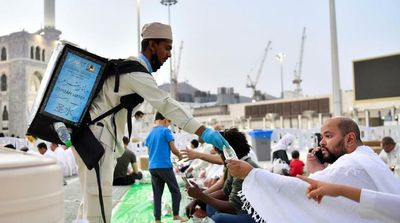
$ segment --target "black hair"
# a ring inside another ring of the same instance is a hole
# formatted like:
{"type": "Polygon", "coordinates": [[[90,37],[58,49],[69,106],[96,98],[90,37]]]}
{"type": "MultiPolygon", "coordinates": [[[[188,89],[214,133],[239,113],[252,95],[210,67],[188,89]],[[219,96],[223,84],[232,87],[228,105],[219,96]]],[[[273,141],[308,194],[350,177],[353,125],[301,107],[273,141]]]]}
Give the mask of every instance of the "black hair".
{"type": "Polygon", "coordinates": [[[143,39],[141,42],[141,52],[143,52],[149,47],[150,41],[153,41],[158,44],[159,43],[163,41],[167,41],[169,39],[143,39]]]}
{"type": "Polygon", "coordinates": [[[396,144],[392,137],[387,136],[383,138],[382,137],[382,141],[381,139],[383,145],[396,145],[396,144]]]}
{"type": "MultiPolygon", "coordinates": [[[[250,150],[250,146],[247,141],[245,134],[241,132],[236,128],[229,128],[231,129],[227,129],[222,132],[221,131],[222,136],[226,139],[232,148],[234,149],[237,156],[240,159],[248,154],[250,150]]],[[[221,151],[217,149],[218,153],[221,153],[221,151]]]]}
{"type": "Polygon", "coordinates": [[[165,120],[166,118],[159,112],[157,112],[155,116],[155,120],[165,120]]]}
{"type": "Polygon", "coordinates": [[[27,152],[29,151],[29,148],[25,146],[24,146],[20,148],[20,151],[27,152]]]}
{"type": "Polygon", "coordinates": [[[10,149],[14,149],[15,150],[16,149],[14,145],[12,144],[8,144],[3,146],[10,149]]]}
{"type": "Polygon", "coordinates": [[[134,116],[136,117],[137,116],[141,116],[145,114],[141,111],[139,110],[135,112],[134,116]]]}
{"type": "Polygon", "coordinates": [[[193,148],[197,148],[199,144],[199,141],[197,139],[193,139],[191,142],[191,144],[195,147],[193,148]]]}
{"type": "Polygon", "coordinates": [[[43,148],[47,149],[47,145],[43,142],[42,142],[38,144],[37,147],[38,149],[43,148]]]}
{"type": "Polygon", "coordinates": [[[291,155],[293,159],[298,159],[300,154],[299,153],[297,150],[293,150],[295,151],[292,151],[291,155]]]}
{"type": "Polygon", "coordinates": [[[356,122],[349,118],[341,118],[338,123],[338,127],[343,137],[346,135],[351,132],[355,133],[356,137],[356,141],[358,145],[362,145],[362,143],[360,131],[358,126],[356,122]]]}
{"type": "Polygon", "coordinates": [[[125,136],[124,135],[123,140],[124,145],[128,145],[129,141],[129,138],[125,136]]]}

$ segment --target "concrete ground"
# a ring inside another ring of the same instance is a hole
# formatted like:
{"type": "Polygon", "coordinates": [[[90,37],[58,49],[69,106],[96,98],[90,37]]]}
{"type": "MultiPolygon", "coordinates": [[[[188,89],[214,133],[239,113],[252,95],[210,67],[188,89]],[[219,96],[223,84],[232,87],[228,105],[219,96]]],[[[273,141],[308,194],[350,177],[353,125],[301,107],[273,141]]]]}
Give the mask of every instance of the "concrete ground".
{"type": "MultiPolygon", "coordinates": [[[[81,196],[79,180],[77,176],[72,177],[66,178],[67,184],[64,188],[64,215],[65,223],[70,223],[76,219],[76,216],[79,205],[81,200],[81,196]]],[[[113,208],[118,203],[130,186],[114,186],[113,189],[113,208]]]]}

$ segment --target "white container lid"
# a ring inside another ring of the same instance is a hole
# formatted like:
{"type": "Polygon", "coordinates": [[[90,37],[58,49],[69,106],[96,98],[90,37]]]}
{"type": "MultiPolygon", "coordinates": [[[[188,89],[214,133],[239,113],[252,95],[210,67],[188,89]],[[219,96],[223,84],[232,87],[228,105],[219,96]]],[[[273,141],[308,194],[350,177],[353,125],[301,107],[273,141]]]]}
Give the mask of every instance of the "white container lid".
{"type": "Polygon", "coordinates": [[[56,160],[49,158],[37,155],[31,154],[26,153],[2,147],[0,149],[0,169],[18,168],[25,167],[48,165],[56,164],[56,160]]]}

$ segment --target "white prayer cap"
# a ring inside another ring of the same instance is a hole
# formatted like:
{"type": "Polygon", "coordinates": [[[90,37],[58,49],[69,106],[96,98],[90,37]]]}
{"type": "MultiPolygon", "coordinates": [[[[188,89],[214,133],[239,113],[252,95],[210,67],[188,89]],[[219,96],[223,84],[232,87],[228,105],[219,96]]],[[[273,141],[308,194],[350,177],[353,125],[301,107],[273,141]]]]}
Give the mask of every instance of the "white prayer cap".
{"type": "Polygon", "coordinates": [[[144,25],[142,29],[142,34],[141,34],[143,39],[166,39],[173,40],[172,38],[172,34],[171,27],[172,26],[156,22],[152,22],[154,23],[149,23],[144,25]]]}

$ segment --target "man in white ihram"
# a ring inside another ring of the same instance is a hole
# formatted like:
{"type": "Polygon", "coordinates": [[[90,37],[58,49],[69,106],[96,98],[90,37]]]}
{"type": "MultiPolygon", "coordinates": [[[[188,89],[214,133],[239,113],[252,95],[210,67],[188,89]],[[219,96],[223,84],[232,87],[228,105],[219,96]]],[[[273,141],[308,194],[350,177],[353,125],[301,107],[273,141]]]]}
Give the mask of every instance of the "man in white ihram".
{"type": "MultiPolygon", "coordinates": [[[[359,213],[359,204],[341,197],[331,198],[326,197],[320,205],[306,198],[305,193],[308,184],[296,178],[292,178],[274,174],[262,169],[254,169],[240,161],[228,161],[227,165],[231,174],[244,179],[242,191],[245,202],[243,208],[254,213],[261,222],[325,222],[347,222],[351,223],[360,222],[378,222],[370,218],[367,213],[359,213]]],[[[368,147],[362,144],[359,128],[353,120],[342,117],[327,119],[321,129],[322,137],[320,148],[315,148],[313,152],[307,156],[307,164],[311,173],[310,178],[330,182],[338,183],[361,188],[400,195],[400,182],[391,172],[378,156],[368,147]],[[332,164],[326,167],[315,158],[314,153],[321,149],[325,160],[332,164]]]]}
{"type": "Polygon", "coordinates": [[[400,146],[396,144],[392,137],[386,136],[381,140],[382,150],[379,155],[381,159],[385,162],[394,173],[396,176],[400,178],[400,146]]]}

